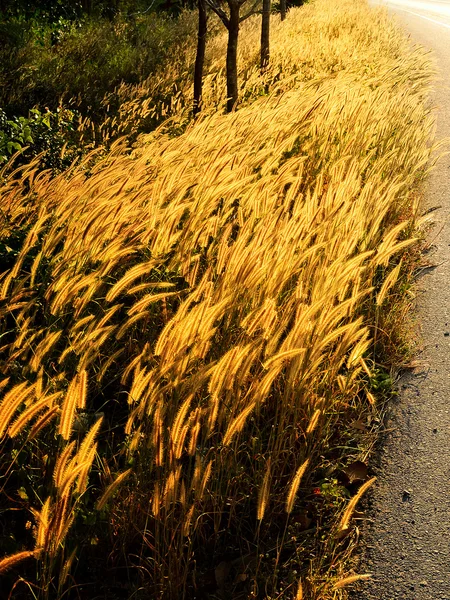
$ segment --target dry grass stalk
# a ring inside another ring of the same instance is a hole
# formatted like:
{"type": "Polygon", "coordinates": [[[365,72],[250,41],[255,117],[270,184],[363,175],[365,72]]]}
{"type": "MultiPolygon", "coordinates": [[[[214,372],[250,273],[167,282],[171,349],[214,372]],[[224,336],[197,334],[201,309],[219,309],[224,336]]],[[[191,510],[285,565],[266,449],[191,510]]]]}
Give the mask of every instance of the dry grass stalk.
{"type": "Polygon", "coordinates": [[[195,508],[195,505],[192,505],[188,511],[184,519],[183,526],[183,536],[186,537],[190,534],[193,516],[195,508]]]}
{"type": "Polygon", "coordinates": [[[46,538],[47,540],[50,512],[50,507],[51,499],[52,498],[48,497],[41,510],[37,515],[38,521],[38,527],[36,537],[36,548],[44,548],[46,538]]]}
{"type": "Polygon", "coordinates": [[[194,422],[191,429],[190,438],[188,446],[188,454],[191,456],[195,456],[198,440],[199,442],[199,437],[201,430],[201,415],[200,410],[195,417],[194,422]]]}
{"type": "Polygon", "coordinates": [[[72,510],[69,493],[65,493],[56,504],[49,526],[44,548],[52,559],[59,553],[61,544],[63,544],[69,530],[72,525],[76,515],[75,511],[72,510]]]}
{"type": "Polygon", "coordinates": [[[6,393],[0,405],[0,439],[2,438],[8,428],[10,422],[16,411],[27,398],[34,395],[35,387],[34,385],[28,385],[27,382],[22,382],[6,393]]]}
{"type": "Polygon", "coordinates": [[[59,406],[55,406],[52,408],[39,418],[31,429],[27,439],[30,441],[34,439],[55,417],[59,414],[60,410],[59,406]]]}
{"type": "Polygon", "coordinates": [[[186,416],[192,401],[192,397],[188,396],[181,406],[171,426],[171,439],[172,451],[174,458],[179,458],[181,454],[183,443],[188,431],[189,426],[183,427],[186,416]]]}
{"type": "Polygon", "coordinates": [[[129,469],[119,475],[106,489],[103,494],[98,501],[96,505],[96,510],[102,510],[109,500],[115,493],[118,488],[119,488],[121,484],[128,476],[132,471],[132,469],[129,469]]]}
{"type": "Polygon", "coordinates": [[[58,458],[55,465],[53,476],[54,481],[57,488],[61,488],[62,485],[65,479],[69,459],[72,454],[75,447],[75,441],[73,441],[65,447],[63,451],[58,458]]]}
{"type": "Polygon", "coordinates": [[[34,356],[30,364],[31,368],[35,371],[38,371],[45,357],[50,351],[57,342],[61,336],[62,331],[57,331],[48,335],[39,343],[34,352],[34,356]]]}
{"type": "Polygon", "coordinates": [[[363,580],[367,580],[371,578],[371,574],[358,574],[350,576],[340,580],[333,585],[334,589],[340,589],[357,581],[363,580]]]}
{"type": "Polygon", "coordinates": [[[339,531],[344,531],[348,529],[350,520],[354,510],[359,501],[367,490],[371,487],[376,480],[376,477],[373,477],[362,485],[361,486],[356,494],[352,497],[347,506],[342,516],[339,526],[339,531]]]}
{"type": "Polygon", "coordinates": [[[90,429],[80,446],[79,450],[76,456],[77,463],[81,463],[86,461],[90,455],[94,446],[94,440],[98,433],[103,422],[103,417],[99,417],[94,424],[90,429]]]}
{"type": "Polygon", "coordinates": [[[27,558],[36,557],[38,553],[35,551],[24,551],[5,557],[0,561],[0,573],[4,573],[14,567],[27,558]]]}
{"type": "Polygon", "coordinates": [[[61,408],[61,413],[58,433],[66,440],[68,440],[72,431],[72,427],[75,417],[76,409],[80,407],[84,407],[86,402],[86,383],[87,379],[86,375],[86,371],[83,370],[79,373],[77,373],[69,385],[66,395],[61,408]]]}
{"type": "Polygon", "coordinates": [[[234,436],[240,432],[241,432],[244,427],[249,416],[253,411],[256,405],[256,402],[253,402],[240,412],[238,416],[231,421],[225,433],[223,440],[223,445],[225,446],[230,444],[234,436]]]}
{"type": "Polygon", "coordinates": [[[381,306],[386,298],[388,292],[396,282],[399,276],[402,265],[402,261],[400,261],[398,265],[393,269],[390,272],[384,281],[382,286],[377,296],[376,301],[377,306],[381,306]]]}
{"type": "Polygon", "coordinates": [[[58,491],[61,499],[65,499],[70,497],[72,492],[72,488],[76,482],[81,476],[85,469],[90,467],[91,465],[87,460],[86,462],[71,466],[70,470],[66,475],[58,491]]]}
{"type": "Polygon", "coordinates": [[[13,438],[17,436],[26,426],[32,419],[46,408],[51,409],[55,400],[59,398],[62,395],[58,392],[47,397],[42,398],[35,403],[31,405],[21,413],[21,415],[12,423],[8,429],[8,435],[13,438]]]}
{"type": "Polygon", "coordinates": [[[316,409],[313,414],[306,430],[306,434],[311,434],[316,428],[323,410],[319,409],[316,409]]]}
{"type": "Polygon", "coordinates": [[[213,463],[212,461],[209,461],[204,471],[203,476],[199,485],[200,486],[193,488],[197,498],[201,500],[202,499],[206,489],[206,487],[211,476],[213,463]]]}
{"type": "Polygon", "coordinates": [[[8,384],[10,380],[10,377],[8,377],[0,381],[0,391],[2,391],[8,384]]]}
{"type": "Polygon", "coordinates": [[[58,590],[62,590],[65,583],[70,572],[73,563],[77,555],[78,548],[76,546],[75,548],[65,562],[63,566],[59,575],[58,582],[58,590]]]}
{"type": "Polygon", "coordinates": [[[257,515],[257,520],[261,521],[264,517],[264,516],[268,503],[270,491],[271,464],[271,460],[270,456],[266,466],[266,473],[265,471],[263,482],[261,486],[258,494],[257,515]]]}
{"type": "Polygon", "coordinates": [[[298,469],[291,483],[288,493],[286,501],[286,511],[289,515],[291,513],[294,506],[295,500],[301,480],[309,464],[310,460],[308,457],[302,464],[298,469]]]}
{"type": "Polygon", "coordinates": [[[82,495],[86,490],[88,483],[88,479],[91,468],[93,463],[96,456],[97,448],[97,443],[94,443],[90,449],[87,453],[85,459],[83,463],[84,467],[80,472],[77,483],[76,490],[76,494],[82,495]]]}

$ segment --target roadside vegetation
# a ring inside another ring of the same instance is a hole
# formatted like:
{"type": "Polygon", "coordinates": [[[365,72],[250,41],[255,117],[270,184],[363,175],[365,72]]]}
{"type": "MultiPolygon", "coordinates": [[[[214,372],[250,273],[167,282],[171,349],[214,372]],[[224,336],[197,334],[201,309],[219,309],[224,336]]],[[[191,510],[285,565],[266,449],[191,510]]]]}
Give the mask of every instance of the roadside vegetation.
{"type": "MultiPolygon", "coordinates": [[[[429,163],[433,119],[425,104],[432,71],[428,55],[411,46],[384,13],[359,0],[319,0],[270,19],[270,60],[260,63],[261,14],[242,22],[237,56],[239,100],[230,109],[224,58],[230,33],[217,20],[208,38],[200,110],[194,120],[192,80],[196,50],[188,34],[163,66],[102,91],[67,109],[85,114],[77,130],[70,164],[43,169],[40,158],[5,162],[0,187],[0,350],[1,354],[0,461],[1,586],[10,598],[106,598],[325,600],[345,598],[347,586],[364,575],[351,570],[350,556],[359,536],[357,502],[374,481],[365,462],[381,405],[391,387],[390,366],[406,361],[405,322],[420,219],[418,189],[429,163]],[[94,127],[101,137],[82,144],[94,127]],[[112,114],[100,114],[109,97],[112,114]]],[[[46,119],[42,106],[33,118],[46,119]]]]}
{"type": "MultiPolygon", "coordinates": [[[[180,81],[187,77],[195,52],[196,17],[193,11],[183,10],[179,18],[163,13],[138,14],[132,18],[119,14],[112,21],[98,15],[76,19],[59,18],[49,22],[42,16],[38,19],[12,15],[0,23],[0,152],[0,165],[20,148],[29,147],[19,160],[27,163],[32,157],[44,152],[44,166],[51,166],[56,171],[69,166],[75,155],[107,142],[109,138],[126,133],[124,127],[118,128],[116,122],[125,92],[140,83],[147,88],[153,106],[165,104],[180,81]],[[70,156],[61,165],[59,161],[63,143],[67,144],[70,156]],[[38,120],[39,132],[45,136],[45,145],[34,139],[38,120]],[[164,87],[161,95],[159,88],[164,80],[164,87]],[[22,136],[24,126],[28,135],[22,136]]],[[[160,121],[147,115],[147,119],[139,121],[140,131],[151,131],[160,121]]]]}

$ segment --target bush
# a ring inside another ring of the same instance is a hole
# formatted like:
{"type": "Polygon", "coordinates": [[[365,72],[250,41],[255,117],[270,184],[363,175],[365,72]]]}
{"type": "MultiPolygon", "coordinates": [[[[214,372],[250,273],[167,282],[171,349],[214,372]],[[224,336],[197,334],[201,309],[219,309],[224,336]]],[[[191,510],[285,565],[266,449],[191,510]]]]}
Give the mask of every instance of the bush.
{"type": "Polygon", "coordinates": [[[31,106],[43,106],[54,112],[64,97],[64,102],[99,120],[104,116],[103,97],[121,83],[136,83],[161,69],[165,62],[171,59],[179,46],[195,35],[195,18],[187,11],[177,19],[153,14],[139,16],[133,19],[118,18],[113,22],[103,19],[93,19],[75,22],[60,20],[52,25],[21,21],[17,19],[0,26],[0,104],[8,114],[25,114],[31,106]]]}
{"type": "Polygon", "coordinates": [[[0,165],[8,161],[15,152],[22,152],[15,164],[25,164],[37,155],[41,155],[41,163],[43,168],[50,168],[56,173],[68,167],[78,153],[76,141],[74,136],[77,113],[59,106],[54,112],[48,111],[42,112],[37,109],[31,109],[29,117],[20,116],[9,119],[4,111],[0,108],[0,165]],[[62,157],[62,151],[65,144],[67,144],[66,151],[62,157]]]}

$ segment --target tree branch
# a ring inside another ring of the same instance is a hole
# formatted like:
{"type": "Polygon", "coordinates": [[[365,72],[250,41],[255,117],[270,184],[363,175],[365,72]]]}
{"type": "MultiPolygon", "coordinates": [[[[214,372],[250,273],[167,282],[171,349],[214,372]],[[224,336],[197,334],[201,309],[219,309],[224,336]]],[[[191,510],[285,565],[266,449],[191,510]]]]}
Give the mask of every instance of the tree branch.
{"type": "Polygon", "coordinates": [[[206,0],[207,5],[217,14],[222,21],[226,28],[229,29],[230,22],[228,17],[223,9],[217,4],[216,0],[206,0]]]}
{"type": "MultiPolygon", "coordinates": [[[[240,22],[242,22],[244,21],[258,12],[257,8],[260,3],[260,0],[256,0],[249,12],[240,18],[240,22]]],[[[240,3],[243,4],[243,2],[240,3]]]]}

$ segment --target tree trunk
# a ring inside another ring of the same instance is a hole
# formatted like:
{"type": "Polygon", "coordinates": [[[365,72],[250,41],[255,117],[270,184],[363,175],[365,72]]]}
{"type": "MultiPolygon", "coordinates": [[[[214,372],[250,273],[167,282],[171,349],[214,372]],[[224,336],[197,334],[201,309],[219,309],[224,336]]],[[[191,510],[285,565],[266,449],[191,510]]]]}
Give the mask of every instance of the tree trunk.
{"type": "Polygon", "coordinates": [[[281,21],[284,21],[286,17],[286,0],[280,0],[280,5],[281,21]]]}
{"type": "Polygon", "coordinates": [[[198,22],[198,33],[197,50],[195,63],[194,80],[194,99],[193,112],[194,116],[200,112],[201,108],[203,73],[206,44],[207,28],[207,16],[205,0],[198,0],[198,13],[199,17],[198,22]]]}
{"type": "Polygon", "coordinates": [[[227,111],[231,112],[237,103],[238,97],[237,55],[239,28],[239,17],[240,7],[237,0],[228,0],[230,12],[228,34],[228,40],[226,64],[227,92],[227,111]]]}
{"type": "Polygon", "coordinates": [[[92,1],[90,0],[82,0],[82,2],[81,3],[83,12],[89,16],[91,16],[92,12],[92,1]]]}
{"type": "Polygon", "coordinates": [[[262,18],[261,37],[261,73],[265,70],[269,62],[270,52],[269,42],[270,38],[270,24],[271,4],[271,0],[263,0],[262,18]]]}

